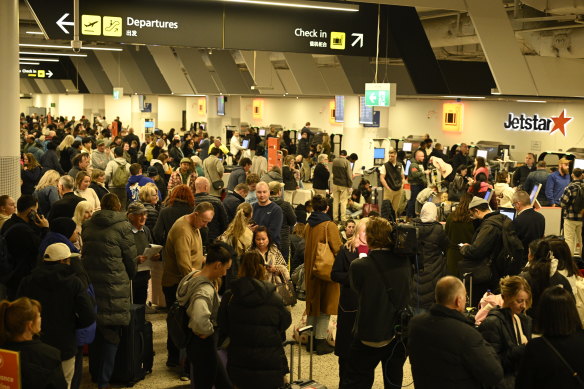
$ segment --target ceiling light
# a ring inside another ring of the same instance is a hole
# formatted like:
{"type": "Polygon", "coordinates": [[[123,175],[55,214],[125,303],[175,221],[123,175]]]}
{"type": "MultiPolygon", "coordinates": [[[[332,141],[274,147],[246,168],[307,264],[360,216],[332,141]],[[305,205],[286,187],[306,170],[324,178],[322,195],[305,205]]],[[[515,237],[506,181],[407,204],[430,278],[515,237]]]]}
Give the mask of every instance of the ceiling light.
{"type": "Polygon", "coordinates": [[[443,96],[443,98],[452,99],[485,99],[485,97],[483,96],[443,96]]]}
{"type": "Polygon", "coordinates": [[[494,95],[501,95],[501,93],[498,88],[491,88],[491,94],[494,95]]]}
{"type": "Polygon", "coordinates": [[[319,9],[335,11],[354,12],[358,12],[360,7],[356,4],[344,4],[330,3],[314,1],[279,1],[275,0],[271,1],[255,0],[223,0],[227,2],[251,4],[277,6],[301,8],[319,9]]]}
{"type": "Polygon", "coordinates": [[[38,62],[19,62],[20,65],[40,65],[40,63],[38,62]]]}
{"type": "Polygon", "coordinates": [[[19,54],[32,55],[37,55],[56,56],[60,56],[79,57],[87,57],[87,55],[85,54],[79,54],[63,53],[37,52],[19,52],[19,54]]]}
{"type": "MultiPolygon", "coordinates": [[[[20,43],[19,46],[23,47],[46,48],[72,49],[71,48],[71,46],[65,45],[54,45],[34,44],[20,43]]],[[[123,51],[123,49],[121,48],[102,47],[98,46],[83,46],[82,49],[89,50],[113,51],[123,51]]]]}
{"type": "Polygon", "coordinates": [[[535,100],[516,100],[517,102],[524,103],[547,103],[547,101],[535,100]]]}
{"type": "Polygon", "coordinates": [[[37,35],[44,35],[44,33],[39,31],[26,31],[26,34],[37,35]]]}
{"type": "Polygon", "coordinates": [[[22,57],[18,59],[21,61],[29,61],[46,62],[59,62],[59,59],[47,58],[26,58],[22,57]]]}

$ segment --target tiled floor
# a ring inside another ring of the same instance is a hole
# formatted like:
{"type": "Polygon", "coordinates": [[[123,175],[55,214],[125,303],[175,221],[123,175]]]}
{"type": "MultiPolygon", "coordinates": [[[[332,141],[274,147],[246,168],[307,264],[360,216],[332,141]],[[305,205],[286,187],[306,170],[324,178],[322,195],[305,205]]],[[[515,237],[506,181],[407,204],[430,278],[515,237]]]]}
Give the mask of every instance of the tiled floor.
{"type": "MultiPolygon", "coordinates": [[[[189,388],[189,384],[183,382],[178,379],[178,370],[172,369],[165,366],[166,356],[166,329],[165,314],[148,315],[148,319],[153,323],[154,335],[154,346],[155,354],[153,372],[144,379],[133,387],[137,389],[156,388],[166,388],[170,389],[189,388]]],[[[337,357],[332,354],[321,356],[314,356],[314,371],[313,376],[316,380],[325,385],[330,389],[338,388],[338,366],[337,357]]],[[[81,389],[97,388],[96,384],[91,383],[87,363],[85,359],[84,368],[84,378],[81,389]]],[[[304,311],[304,303],[301,302],[292,309],[293,323],[297,323],[300,319],[304,311]]],[[[377,366],[375,382],[372,388],[379,389],[383,388],[383,384],[381,366],[377,366]]],[[[404,370],[404,376],[403,385],[406,386],[412,382],[409,364],[407,361],[404,370]]],[[[302,359],[302,365],[303,371],[307,376],[309,356],[307,352],[303,350],[302,359]]],[[[296,352],[294,362],[296,366],[295,371],[296,374],[298,357],[296,352]]],[[[288,332],[288,338],[291,338],[293,324],[288,332]]],[[[287,354],[289,353],[289,346],[286,350],[287,354]]],[[[413,388],[413,384],[406,387],[413,388]]]]}

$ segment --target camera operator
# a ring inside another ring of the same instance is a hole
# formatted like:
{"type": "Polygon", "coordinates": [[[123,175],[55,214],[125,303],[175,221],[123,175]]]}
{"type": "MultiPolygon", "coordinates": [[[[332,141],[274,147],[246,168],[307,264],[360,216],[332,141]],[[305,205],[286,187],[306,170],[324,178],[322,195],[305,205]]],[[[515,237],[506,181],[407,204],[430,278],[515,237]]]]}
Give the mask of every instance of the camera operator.
{"type": "Polygon", "coordinates": [[[376,216],[367,222],[366,237],[370,252],[368,256],[354,260],[350,265],[349,274],[351,287],[358,295],[359,306],[353,331],[355,336],[349,352],[348,371],[347,379],[343,381],[341,389],[372,387],[375,367],[381,362],[383,367],[385,388],[401,388],[403,376],[403,367],[406,357],[404,340],[395,330],[396,319],[408,304],[410,297],[410,288],[411,270],[409,257],[394,254],[392,250],[392,226],[387,220],[376,216]]]}

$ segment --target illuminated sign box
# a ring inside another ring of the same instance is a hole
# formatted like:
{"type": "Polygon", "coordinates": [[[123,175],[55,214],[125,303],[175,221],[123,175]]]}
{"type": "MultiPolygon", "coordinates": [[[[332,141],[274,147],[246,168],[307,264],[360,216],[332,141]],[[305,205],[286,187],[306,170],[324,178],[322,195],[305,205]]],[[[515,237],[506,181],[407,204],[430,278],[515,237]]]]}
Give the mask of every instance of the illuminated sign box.
{"type": "Polygon", "coordinates": [[[450,132],[462,132],[463,113],[464,109],[463,103],[443,103],[442,126],[442,130],[450,132]]]}
{"type": "Polygon", "coordinates": [[[262,119],[263,115],[264,107],[264,101],[261,99],[255,99],[253,100],[252,109],[252,117],[255,119],[262,119]]]}

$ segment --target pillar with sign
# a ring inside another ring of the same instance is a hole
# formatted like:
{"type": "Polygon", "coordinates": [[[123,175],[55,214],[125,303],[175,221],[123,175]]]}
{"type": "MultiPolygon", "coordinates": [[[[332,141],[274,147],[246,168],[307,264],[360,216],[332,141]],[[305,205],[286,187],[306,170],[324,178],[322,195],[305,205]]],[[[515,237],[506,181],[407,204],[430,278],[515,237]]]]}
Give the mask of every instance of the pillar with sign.
{"type": "Polygon", "coordinates": [[[0,116],[5,120],[1,129],[0,156],[0,194],[7,194],[16,199],[20,196],[20,169],[19,158],[20,154],[19,127],[19,89],[20,85],[19,74],[19,0],[2,0],[0,4],[0,52],[2,56],[0,63],[0,72],[3,76],[2,85],[2,92],[0,96],[0,116]]]}

